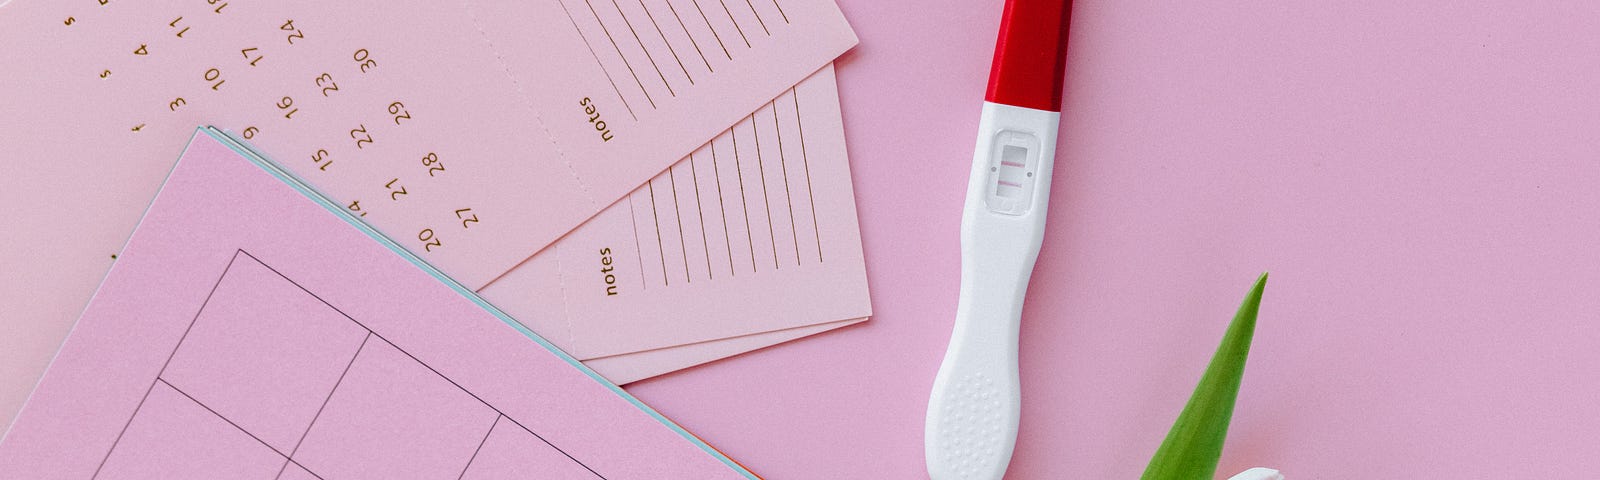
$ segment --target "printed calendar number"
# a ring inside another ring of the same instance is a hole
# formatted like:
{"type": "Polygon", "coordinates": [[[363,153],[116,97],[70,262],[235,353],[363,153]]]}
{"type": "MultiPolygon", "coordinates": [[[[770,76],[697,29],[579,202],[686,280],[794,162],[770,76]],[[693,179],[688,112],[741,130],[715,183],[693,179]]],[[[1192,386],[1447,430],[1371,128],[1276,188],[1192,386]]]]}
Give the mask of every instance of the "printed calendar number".
{"type": "Polygon", "coordinates": [[[442,241],[436,236],[434,231],[430,228],[423,228],[418,235],[418,239],[423,242],[423,245],[426,252],[431,252],[434,247],[442,247],[442,241]]]}
{"type": "Polygon", "coordinates": [[[298,111],[298,108],[294,108],[294,100],[288,96],[283,96],[276,105],[281,110],[286,111],[283,118],[292,119],[293,114],[298,111]]]}
{"type": "Polygon", "coordinates": [[[421,158],[422,165],[429,167],[428,174],[430,177],[434,177],[437,173],[445,171],[445,168],[441,161],[436,153],[430,152],[421,158]]]}
{"type": "Polygon", "coordinates": [[[359,149],[364,148],[364,145],[374,143],[372,137],[363,124],[359,124],[357,129],[352,129],[349,133],[350,137],[355,140],[355,146],[359,149]]]}
{"type": "Polygon", "coordinates": [[[289,45],[293,45],[296,39],[304,39],[305,37],[302,31],[294,26],[292,19],[288,19],[284,24],[280,26],[280,30],[291,32],[287,36],[287,41],[289,45]]]}
{"type": "MultiPolygon", "coordinates": [[[[179,16],[171,22],[169,23],[169,27],[174,29],[178,29],[183,17],[179,16]]],[[[181,29],[176,32],[176,37],[183,38],[184,34],[190,30],[190,27],[185,26],[181,29]]]]}
{"type": "Polygon", "coordinates": [[[209,68],[204,74],[203,78],[208,82],[212,82],[211,89],[215,91],[218,90],[225,80],[221,79],[221,71],[217,68],[209,68]]]}
{"type": "Polygon", "coordinates": [[[362,48],[354,52],[353,57],[358,66],[359,70],[363,73],[367,73],[369,69],[377,67],[377,62],[370,57],[370,52],[366,49],[362,48]]]}
{"type": "Polygon", "coordinates": [[[324,149],[319,149],[310,156],[314,164],[317,164],[320,171],[327,171],[327,167],[331,166],[332,160],[328,151],[324,149]]]}
{"type": "Polygon", "coordinates": [[[398,201],[401,196],[407,195],[407,189],[402,185],[396,186],[399,182],[399,178],[394,178],[384,185],[390,192],[391,200],[398,201]]]}
{"type": "Polygon", "coordinates": [[[315,79],[316,85],[322,89],[321,92],[324,97],[329,96],[330,92],[338,91],[339,89],[330,73],[323,73],[315,79]]]}
{"type": "Polygon", "coordinates": [[[411,119],[411,116],[401,101],[395,101],[389,105],[388,110],[391,115],[393,115],[393,120],[396,125],[400,125],[402,119],[411,119]]]}
{"type": "Polygon", "coordinates": [[[254,59],[251,52],[257,51],[259,49],[255,47],[241,49],[241,54],[251,67],[257,66],[257,63],[265,56],[260,54],[254,54],[254,59]]]}
{"type": "Polygon", "coordinates": [[[469,228],[469,224],[480,222],[476,214],[471,213],[472,209],[470,208],[464,208],[462,209],[455,210],[455,214],[462,223],[462,228],[465,229],[469,228]]]}

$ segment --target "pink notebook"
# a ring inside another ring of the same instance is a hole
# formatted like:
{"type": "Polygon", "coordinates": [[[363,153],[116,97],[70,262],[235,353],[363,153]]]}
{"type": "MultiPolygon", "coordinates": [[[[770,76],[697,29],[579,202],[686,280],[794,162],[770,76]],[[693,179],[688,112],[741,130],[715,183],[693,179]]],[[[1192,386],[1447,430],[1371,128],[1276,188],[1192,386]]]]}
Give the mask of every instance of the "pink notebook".
{"type": "Polygon", "coordinates": [[[193,139],[16,422],[0,444],[0,478],[228,478],[232,479],[495,478],[711,479],[754,476],[407,252],[323,199],[212,131],[201,130],[193,139]]]}

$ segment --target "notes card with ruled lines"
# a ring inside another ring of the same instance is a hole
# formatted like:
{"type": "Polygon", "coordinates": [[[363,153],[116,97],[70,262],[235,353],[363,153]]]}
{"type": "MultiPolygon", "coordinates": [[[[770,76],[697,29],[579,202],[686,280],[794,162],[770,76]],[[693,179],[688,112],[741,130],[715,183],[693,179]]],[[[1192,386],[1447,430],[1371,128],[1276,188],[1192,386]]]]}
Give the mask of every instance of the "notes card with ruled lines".
{"type": "Polygon", "coordinates": [[[871,314],[858,226],[833,69],[829,67],[799,83],[518,268],[480,291],[486,298],[612,380],[624,383],[856,322],[871,314]]]}
{"type": "Polygon", "coordinates": [[[584,479],[755,479],[749,472],[518,325],[427,264],[264,161],[252,159],[219,134],[201,130],[191,142],[46,375],[0,445],[0,477],[97,479],[182,478],[246,479],[539,478],[584,479]]]}

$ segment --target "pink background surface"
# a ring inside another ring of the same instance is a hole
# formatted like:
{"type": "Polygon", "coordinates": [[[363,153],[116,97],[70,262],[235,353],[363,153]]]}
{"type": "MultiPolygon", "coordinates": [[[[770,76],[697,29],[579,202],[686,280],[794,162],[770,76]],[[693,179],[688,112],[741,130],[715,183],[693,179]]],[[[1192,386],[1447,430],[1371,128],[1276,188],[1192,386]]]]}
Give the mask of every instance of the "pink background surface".
{"type": "MultiPolygon", "coordinates": [[[[1136,478],[1183,403],[1250,282],[1264,269],[1273,272],[1220,475],[1258,464],[1280,467],[1292,478],[1502,478],[1585,477],[1600,469],[1600,294],[1600,20],[1600,5],[1581,1],[1513,2],[1186,2],[1080,0],[1075,7],[1063,130],[1047,235],[1023,318],[1023,426],[1010,479],[1136,478]]],[[[1001,2],[841,1],[863,43],[837,64],[875,310],[868,323],[638,384],[630,391],[768,478],[924,478],[921,431],[926,398],[952,324],[958,278],[958,213],[1001,2]]]]}
{"type": "MultiPolygon", "coordinates": [[[[1600,212],[1600,35],[1600,7],[1585,1],[1510,2],[1183,2],[1078,0],[1075,10],[1063,132],[1049,230],[1025,314],[1023,344],[1024,418],[1011,478],[1135,478],[1178,411],[1251,279],[1264,269],[1273,273],[1222,468],[1228,474],[1256,464],[1280,466],[1293,478],[1535,478],[1544,475],[1580,476],[1600,469],[1600,378],[1600,212]]],[[[922,478],[921,428],[926,396],[950,330],[957,286],[957,220],[1000,3],[841,1],[863,44],[838,64],[876,316],[871,322],[639,384],[629,390],[768,478],[922,478]]]]}

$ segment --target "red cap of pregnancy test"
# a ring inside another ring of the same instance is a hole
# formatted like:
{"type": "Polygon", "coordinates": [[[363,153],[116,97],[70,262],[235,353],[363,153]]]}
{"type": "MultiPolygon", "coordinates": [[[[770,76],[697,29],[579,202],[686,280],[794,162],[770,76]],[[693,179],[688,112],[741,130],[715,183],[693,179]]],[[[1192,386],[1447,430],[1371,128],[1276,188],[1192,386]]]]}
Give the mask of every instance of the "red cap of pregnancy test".
{"type": "Polygon", "coordinates": [[[1061,104],[1071,0],[1006,0],[986,96],[988,102],[1049,111],[1059,111],[1061,104]]]}

